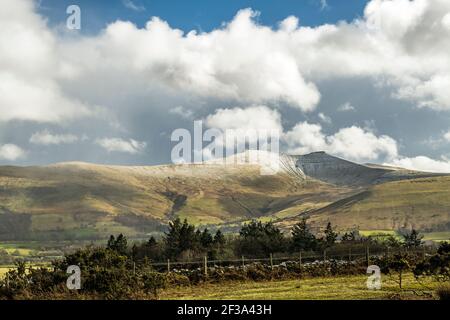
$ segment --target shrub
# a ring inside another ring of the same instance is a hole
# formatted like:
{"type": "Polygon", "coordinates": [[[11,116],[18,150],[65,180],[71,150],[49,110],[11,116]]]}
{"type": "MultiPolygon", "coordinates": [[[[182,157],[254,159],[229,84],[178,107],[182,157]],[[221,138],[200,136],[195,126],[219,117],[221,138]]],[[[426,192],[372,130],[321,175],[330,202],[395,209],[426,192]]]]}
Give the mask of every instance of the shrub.
{"type": "Polygon", "coordinates": [[[437,294],[440,300],[444,300],[449,301],[450,299],[450,284],[447,284],[439,286],[437,290],[436,289],[436,294],[437,294]]]}
{"type": "Polygon", "coordinates": [[[436,280],[441,281],[450,281],[450,245],[445,242],[440,245],[437,254],[433,255],[427,259],[417,264],[413,271],[416,278],[423,276],[433,276],[436,280]]]}
{"type": "Polygon", "coordinates": [[[379,260],[379,264],[382,272],[386,274],[392,274],[396,273],[398,276],[398,282],[400,290],[402,287],[403,274],[407,271],[411,269],[411,257],[406,254],[396,254],[392,257],[390,257],[379,260]]]}

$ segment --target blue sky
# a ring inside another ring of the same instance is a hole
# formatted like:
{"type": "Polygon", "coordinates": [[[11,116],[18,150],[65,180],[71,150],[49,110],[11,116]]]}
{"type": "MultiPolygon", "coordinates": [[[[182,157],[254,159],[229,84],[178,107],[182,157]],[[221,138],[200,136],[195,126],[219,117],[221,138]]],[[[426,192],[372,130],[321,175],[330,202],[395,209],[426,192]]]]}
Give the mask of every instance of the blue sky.
{"type": "Polygon", "coordinates": [[[237,11],[243,8],[251,8],[262,13],[258,19],[261,24],[274,26],[280,21],[290,15],[298,16],[302,25],[315,26],[327,23],[335,23],[342,20],[349,21],[362,16],[367,0],[352,0],[348,1],[336,0],[328,0],[324,2],[320,0],[282,0],[278,1],[262,0],[245,1],[241,0],[222,1],[200,0],[191,1],[181,0],[168,1],[160,0],[100,0],[96,1],[88,0],[41,0],[40,12],[47,17],[52,25],[64,23],[67,16],[64,11],[69,4],[77,4],[82,8],[83,16],[83,33],[96,33],[108,24],[117,20],[130,20],[140,27],[144,26],[150,16],[157,16],[168,22],[172,27],[181,29],[186,32],[192,30],[209,31],[220,26],[222,22],[229,21],[233,18],[237,11]]]}

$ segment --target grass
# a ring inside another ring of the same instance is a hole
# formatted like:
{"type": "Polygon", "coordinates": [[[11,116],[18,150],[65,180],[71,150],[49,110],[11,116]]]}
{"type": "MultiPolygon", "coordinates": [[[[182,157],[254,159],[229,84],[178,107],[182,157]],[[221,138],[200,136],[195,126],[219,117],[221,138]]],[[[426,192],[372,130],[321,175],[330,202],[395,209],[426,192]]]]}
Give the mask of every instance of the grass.
{"type": "Polygon", "coordinates": [[[448,213],[450,209],[450,199],[449,195],[450,185],[450,177],[433,177],[384,183],[373,186],[357,200],[352,200],[321,210],[311,215],[310,221],[320,225],[325,225],[329,221],[343,229],[351,229],[357,226],[366,230],[397,230],[401,228],[414,226],[417,230],[444,226],[448,224],[448,213]]]}
{"type": "Polygon", "coordinates": [[[449,241],[450,239],[450,232],[434,232],[430,233],[425,233],[424,236],[424,240],[430,240],[439,242],[442,241],[449,241]]]}
{"type": "Polygon", "coordinates": [[[392,236],[398,240],[401,241],[403,240],[403,237],[397,232],[393,230],[363,230],[359,231],[359,234],[365,237],[370,237],[374,239],[382,241],[387,239],[387,238],[392,236]]]}
{"type": "Polygon", "coordinates": [[[390,235],[395,236],[398,234],[393,230],[362,230],[358,232],[363,236],[367,237],[372,236],[386,236],[390,235]]]}
{"type": "MultiPolygon", "coordinates": [[[[2,280],[7,272],[10,270],[17,269],[17,267],[13,265],[6,266],[6,265],[4,266],[0,266],[0,280],[2,280]]],[[[49,268],[50,265],[47,263],[38,263],[31,265],[34,268],[41,268],[39,267],[49,268]]],[[[29,268],[31,264],[27,264],[26,267],[29,268]]]]}
{"type": "MultiPolygon", "coordinates": [[[[368,237],[370,236],[375,237],[380,237],[389,236],[391,235],[399,239],[403,239],[402,238],[396,231],[392,230],[362,230],[358,232],[363,236],[368,237]]],[[[448,232],[435,232],[423,233],[424,238],[422,239],[424,240],[437,241],[435,242],[446,241],[450,241],[450,231],[446,231],[448,232]]]]}
{"type": "MultiPolygon", "coordinates": [[[[272,300],[355,300],[378,299],[391,299],[395,298],[410,299],[419,299],[424,297],[414,294],[414,290],[418,292],[425,288],[415,280],[412,274],[407,274],[403,280],[403,290],[399,289],[398,285],[394,280],[387,276],[382,276],[382,290],[369,290],[366,286],[367,276],[363,275],[335,277],[331,278],[315,278],[294,280],[259,282],[233,282],[214,284],[204,284],[196,286],[186,287],[171,288],[164,290],[159,297],[164,300],[204,300],[208,299],[213,300],[272,300]]],[[[437,288],[438,284],[430,278],[425,281],[424,285],[428,288],[433,289],[437,288]]],[[[428,293],[433,292],[428,289],[428,293]]]]}
{"type": "Polygon", "coordinates": [[[35,253],[37,251],[23,244],[13,243],[0,243],[0,249],[5,250],[8,254],[16,256],[26,257],[31,255],[35,253]]]}
{"type": "Polygon", "coordinates": [[[3,279],[4,275],[13,267],[1,266],[0,266],[0,279],[3,279]]]}

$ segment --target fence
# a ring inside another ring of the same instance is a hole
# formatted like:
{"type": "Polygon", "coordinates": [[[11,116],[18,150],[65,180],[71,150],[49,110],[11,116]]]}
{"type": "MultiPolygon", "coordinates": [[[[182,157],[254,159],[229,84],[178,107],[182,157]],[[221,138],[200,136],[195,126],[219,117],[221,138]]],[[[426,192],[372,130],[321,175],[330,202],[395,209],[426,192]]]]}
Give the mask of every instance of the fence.
{"type": "Polygon", "coordinates": [[[346,253],[341,250],[337,252],[332,250],[325,250],[321,252],[300,252],[295,255],[291,255],[279,256],[271,254],[267,257],[251,258],[243,256],[239,259],[221,260],[210,260],[205,255],[202,260],[190,261],[173,261],[169,260],[162,262],[156,262],[150,263],[156,270],[170,272],[175,269],[195,269],[202,268],[206,274],[209,267],[228,266],[239,266],[244,267],[247,265],[257,263],[269,265],[272,267],[284,262],[298,262],[301,264],[316,261],[327,261],[331,260],[352,261],[358,261],[365,260],[369,266],[371,259],[377,257],[390,257],[400,253],[407,253],[414,254],[424,257],[437,251],[433,248],[423,247],[415,249],[404,249],[400,248],[396,249],[385,248],[383,251],[378,248],[372,249],[368,246],[360,250],[356,250],[349,248],[346,253]]]}
{"type": "MultiPolygon", "coordinates": [[[[355,247],[341,248],[328,249],[321,252],[299,252],[295,254],[288,255],[270,254],[266,257],[249,257],[241,256],[240,258],[225,260],[210,260],[205,255],[202,260],[186,261],[173,261],[169,260],[158,262],[148,263],[157,271],[170,273],[176,269],[202,269],[206,276],[209,269],[215,267],[237,266],[245,268],[246,265],[258,263],[266,265],[272,268],[284,262],[297,262],[301,265],[307,263],[317,261],[328,261],[332,260],[349,261],[365,261],[369,267],[372,258],[384,256],[391,256],[401,253],[409,253],[418,255],[424,257],[428,254],[435,254],[436,248],[426,246],[414,249],[398,248],[395,249],[365,246],[356,248],[355,247]]],[[[133,272],[136,273],[136,264],[133,262],[133,272]]]]}

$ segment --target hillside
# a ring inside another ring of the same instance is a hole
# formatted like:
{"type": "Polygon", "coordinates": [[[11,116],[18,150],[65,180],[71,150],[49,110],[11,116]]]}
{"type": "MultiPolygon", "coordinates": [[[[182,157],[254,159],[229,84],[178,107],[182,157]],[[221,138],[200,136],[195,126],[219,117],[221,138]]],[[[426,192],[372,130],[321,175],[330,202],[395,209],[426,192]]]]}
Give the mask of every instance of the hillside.
{"type": "Polygon", "coordinates": [[[150,232],[163,232],[169,220],[179,217],[200,225],[218,225],[232,229],[253,218],[276,221],[281,226],[291,226],[303,215],[311,215],[311,220],[318,225],[329,220],[343,228],[358,226],[363,229],[394,229],[405,226],[414,226],[436,230],[449,222],[450,190],[450,178],[427,173],[357,164],[322,153],[315,153],[304,156],[282,156],[280,160],[280,171],[274,175],[260,175],[260,165],[253,164],[225,165],[217,163],[151,166],[122,166],[100,165],[76,162],[37,167],[0,167],[0,239],[18,240],[41,239],[94,239],[121,232],[134,237],[147,236],[150,232]]]}
{"type": "MultiPolygon", "coordinates": [[[[153,231],[161,231],[169,220],[176,217],[187,218],[194,224],[218,224],[239,222],[254,218],[274,216],[293,205],[298,205],[304,210],[321,207],[354,192],[353,189],[333,186],[317,181],[307,181],[285,171],[273,176],[261,176],[259,166],[250,164],[229,166],[217,164],[199,164],[140,167],[108,166],[83,163],[64,163],[43,167],[0,167],[0,237],[4,239],[42,238],[93,238],[119,232],[135,236],[153,231]]],[[[283,213],[284,217],[290,213],[283,213]]]]}
{"type": "MultiPolygon", "coordinates": [[[[432,177],[391,182],[375,185],[360,193],[338,201],[319,209],[304,213],[310,217],[310,222],[317,227],[322,226],[329,221],[338,226],[342,230],[354,228],[368,230],[394,230],[414,228],[423,231],[450,231],[450,177],[444,176],[442,177],[432,177]]],[[[297,218],[284,220],[281,225],[289,226],[297,220],[297,218]]]]}
{"type": "Polygon", "coordinates": [[[297,156],[296,166],[307,176],[325,182],[336,185],[359,186],[365,186],[392,181],[441,176],[441,174],[428,173],[415,171],[399,168],[368,164],[364,165],[355,163],[332,156],[324,152],[315,152],[305,155],[297,156]]]}

